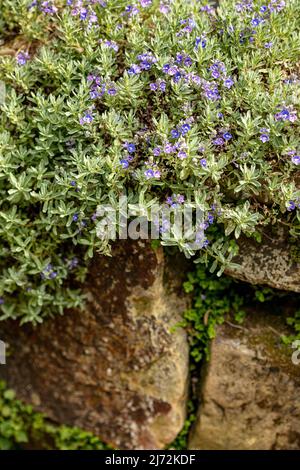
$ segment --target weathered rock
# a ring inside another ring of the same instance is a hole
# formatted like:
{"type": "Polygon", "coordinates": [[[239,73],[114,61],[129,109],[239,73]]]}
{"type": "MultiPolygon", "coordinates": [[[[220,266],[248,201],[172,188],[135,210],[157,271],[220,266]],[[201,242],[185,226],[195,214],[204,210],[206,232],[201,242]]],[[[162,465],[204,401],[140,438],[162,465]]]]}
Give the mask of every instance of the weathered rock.
{"type": "Polygon", "coordinates": [[[46,321],[35,329],[29,326],[20,327],[15,321],[0,324],[0,338],[9,344],[10,355],[5,366],[1,366],[0,374],[17,393],[18,397],[32,404],[56,422],[77,426],[91,431],[107,442],[119,448],[140,449],[162,448],[174,439],[184,423],[188,375],[188,346],[185,332],[181,329],[169,330],[180,318],[180,314],[186,306],[186,300],[175,291],[177,285],[169,286],[174,281],[176,268],[168,266],[161,250],[153,251],[146,242],[124,242],[117,245],[111,258],[100,256],[93,260],[85,288],[89,300],[84,311],[73,311],[46,321]]]}
{"type": "Polygon", "coordinates": [[[293,365],[291,358],[293,349],[282,344],[280,335],[286,332],[283,320],[265,312],[257,312],[250,315],[243,327],[234,327],[229,324],[224,324],[218,328],[216,339],[211,343],[211,359],[203,370],[199,411],[196,423],[191,432],[189,444],[189,449],[226,450],[240,450],[300,449],[300,366],[293,365]]]}
{"type": "Polygon", "coordinates": [[[243,237],[238,241],[239,247],[239,254],[233,261],[240,265],[240,269],[227,269],[226,274],[244,281],[255,284],[267,285],[277,289],[287,290],[300,292],[300,266],[299,249],[297,250],[296,246],[289,243],[286,231],[277,229],[276,231],[269,231],[263,235],[262,243],[258,243],[251,239],[243,237]]]}

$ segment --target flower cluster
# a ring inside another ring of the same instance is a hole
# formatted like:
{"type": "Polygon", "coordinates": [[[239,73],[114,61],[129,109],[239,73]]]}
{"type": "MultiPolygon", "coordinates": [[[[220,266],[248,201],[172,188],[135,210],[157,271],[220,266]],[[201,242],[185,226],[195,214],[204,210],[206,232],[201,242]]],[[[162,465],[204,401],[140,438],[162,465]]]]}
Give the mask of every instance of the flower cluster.
{"type": "Polygon", "coordinates": [[[146,53],[140,54],[137,56],[138,64],[132,64],[128,71],[128,74],[132,75],[139,74],[144,71],[149,71],[151,68],[153,64],[157,62],[157,60],[153,54],[154,53],[148,52],[144,52],[146,53]]]}
{"type": "Polygon", "coordinates": [[[116,95],[117,91],[116,85],[114,82],[110,81],[111,82],[106,82],[99,76],[95,74],[89,74],[87,78],[88,81],[90,85],[90,96],[92,100],[103,97],[106,93],[112,96],[116,95]]]}
{"type": "Polygon", "coordinates": [[[294,109],[292,105],[289,105],[291,106],[284,107],[278,112],[275,115],[275,120],[278,121],[286,121],[295,122],[297,119],[297,113],[294,109]]]}
{"type": "Polygon", "coordinates": [[[21,51],[17,54],[16,59],[17,63],[22,66],[26,64],[26,63],[30,58],[30,56],[28,52],[24,51],[21,51]]]}
{"type": "Polygon", "coordinates": [[[188,257],[197,256],[206,262],[213,258],[215,265],[227,266],[231,259],[226,247],[228,239],[242,235],[258,239],[270,220],[283,222],[294,238],[299,234],[300,208],[299,172],[300,168],[299,142],[300,126],[299,58],[298,47],[300,3],[294,0],[219,0],[217,9],[212,3],[194,0],[61,0],[5,0],[0,7],[0,39],[4,46],[0,59],[0,81],[5,84],[5,97],[0,99],[0,226],[2,249],[0,253],[0,300],[2,315],[39,323],[49,312],[58,312],[79,305],[81,297],[75,287],[84,276],[88,260],[95,252],[109,254],[109,243],[99,238],[96,231],[98,204],[111,204],[125,191],[133,205],[143,199],[148,208],[157,203],[182,210],[192,199],[203,212],[203,220],[197,228],[196,244],[192,246],[175,233],[168,235],[169,221],[159,221],[160,233],[164,233],[163,245],[177,245],[188,257]],[[10,56],[15,34],[18,49],[10,56]]]}

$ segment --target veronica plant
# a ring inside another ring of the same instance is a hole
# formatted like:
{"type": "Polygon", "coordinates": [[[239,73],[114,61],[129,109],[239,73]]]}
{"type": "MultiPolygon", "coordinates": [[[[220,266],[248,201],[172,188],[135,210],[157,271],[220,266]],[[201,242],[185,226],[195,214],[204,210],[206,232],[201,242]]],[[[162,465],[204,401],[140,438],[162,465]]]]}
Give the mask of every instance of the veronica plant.
{"type": "MultiPolygon", "coordinates": [[[[138,202],[140,193],[149,206],[153,199],[170,204],[192,199],[195,190],[206,219],[199,237],[199,248],[190,253],[202,260],[214,257],[214,267],[231,262],[232,254],[230,239],[244,234],[257,237],[263,226],[282,220],[295,236],[299,233],[300,219],[299,72],[299,23],[300,5],[297,0],[220,0],[218,7],[196,0],[122,0],[0,0],[0,80],[5,86],[5,96],[0,105],[0,288],[1,318],[17,318],[24,322],[40,322],[45,315],[79,305],[82,299],[75,286],[85,278],[87,259],[97,252],[109,254],[108,243],[98,238],[96,232],[96,207],[117,198],[126,190],[132,204],[138,202]]],[[[184,250],[184,242],[180,240],[179,246],[184,250]]]]}

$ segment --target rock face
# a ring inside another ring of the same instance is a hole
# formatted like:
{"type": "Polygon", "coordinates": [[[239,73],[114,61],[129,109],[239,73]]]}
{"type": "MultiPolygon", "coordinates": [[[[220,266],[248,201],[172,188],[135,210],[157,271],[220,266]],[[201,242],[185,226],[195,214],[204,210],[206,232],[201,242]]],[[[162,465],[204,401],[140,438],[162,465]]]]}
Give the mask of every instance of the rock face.
{"type": "Polygon", "coordinates": [[[243,326],[234,327],[229,324],[224,324],[218,328],[217,336],[211,345],[211,359],[202,372],[200,406],[197,421],[191,432],[189,444],[190,449],[241,450],[300,449],[300,366],[292,363],[292,348],[284,346],[279,335],[286,333],[283,320],[265,312],[257,312],[251,314],[243,326]]]}
{"type": "Polygon", "coordinates": [[[264,235],[261,243],[257,243],[253,240],[246,238],[239,239],[239,254],[233,261],[240,265],[240,269],[227,269],[226,274],[244,281],[256,284],[267,285],[277,289],[288,290],[296,292],[300,292],[300,251],[294,246],[289,244],[287,235],[285,231],[276,229],[276,231],[270,231],[264,235]]]}
{"type": "Polygon", "coordinates": [[[176,291],[175,278],[180,282],[179,268],[168,266],[160,248],[154,252],[146,242],[126,242],[118,244],[111,258],[100,256],[93,260],[85,289],[89,300],[84,311],[71,311],[63,316],[48,320],[35,329],[29,326],[19,327],[15,321],[0,324],[0,336],[9,346],[10,355],[5,366],[1,366],[0,374],[25,402],[29,402],[56,422],[77,426],[91,431],[107,442],[120,449],[160,449],[174,439],[184,423],[188,376],[188,346],[185,332],[178,328],[171,332],[171,328],[180,318],[180,314],[186,307],[186,299],[176,291]]]}

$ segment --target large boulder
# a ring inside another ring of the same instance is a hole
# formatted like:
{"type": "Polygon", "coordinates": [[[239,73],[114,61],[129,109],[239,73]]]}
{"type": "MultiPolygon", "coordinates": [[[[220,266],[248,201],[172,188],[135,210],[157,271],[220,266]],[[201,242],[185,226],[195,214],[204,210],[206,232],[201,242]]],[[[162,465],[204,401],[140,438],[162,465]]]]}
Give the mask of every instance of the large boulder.
{"type": "Polygon", "coordinates": [[[199,412],[195,425],[191,432],[188,449],[227,450],[241,450],[300,449],[300,365],[293,365],[292,358],[293,349],[283,345],[280,336],[287,333],[283,319],[264,311],[251,313],[242,326],[237,326],[230,322],[224,324],[218,328],[216,339],[211,343],[211,358],[202,371],[199,412]]]}
{"type": "Polygon", "coordinates": [[[241,268],[228,268],[225,273],[240,280],[254,284],[267,285],[277,289],[287,290],[296,292],[300,292],[300,251],[296,244],[292,244],[288,237],[287,232],[283,229],[270,229],[263,233],[262,238],[262,242],[258,243],[252,239],[243,237],[238,241],[239,249],[238,255],[233,261],[239,264],[241,268]]]}
{"type": "Polygon", "coordinates": [[[31,403],[55,422],[78,426],[91,431],[116,447],[127,449],[160,449],[173,440],[183,425],[185,418],[188,375],[188,347],[186,335],[182,329],[172,328],[180,319],[180,315],[186,306],[186,298],[177,290],[181,280],[182,266],[168,264],[161,249],[153,251],[148,242],[119,242],[114,249],[112,257],[98,256],[92,262],[85,288],[89,299],[83,311],[71,311],[46,321],[36,328],[27,325],[22,327],[12,321],[0,323],[0,338],[8,344],[7,366],[0,366],[0,374],[25,402],[31,403]]]}

